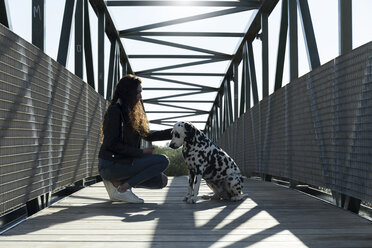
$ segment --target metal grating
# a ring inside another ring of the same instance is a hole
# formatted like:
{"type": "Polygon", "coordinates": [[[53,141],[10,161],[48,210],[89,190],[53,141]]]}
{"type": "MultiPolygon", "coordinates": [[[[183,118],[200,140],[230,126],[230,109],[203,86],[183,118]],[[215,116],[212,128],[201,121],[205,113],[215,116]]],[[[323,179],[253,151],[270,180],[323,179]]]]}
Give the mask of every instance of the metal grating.
{"type": "Polygon", "coordinates": [[[106,107],[106,101],[87,84],[38,49],[4,27],[0,24],[0,173],[0,214],[38,196],[88,177],[97,175],[100,124],[106,107]]]}
{"type": "Polygon", "coordinates": [[[367,201],[372,202],[372,149],[372,42],[363,46],[335,59],[292,82],[263,100],[237,120],[237,125],[230,126],[219,140],[218,144],[232,154],[236,151],[235,144],[245,144],[238,149],[235,159],[246,173],[260,173],[289,179],[316,186],[322,186],[343,194],[367,201]],[[237,130],[236,142],[231,142],[231,138],[237,130]]]}

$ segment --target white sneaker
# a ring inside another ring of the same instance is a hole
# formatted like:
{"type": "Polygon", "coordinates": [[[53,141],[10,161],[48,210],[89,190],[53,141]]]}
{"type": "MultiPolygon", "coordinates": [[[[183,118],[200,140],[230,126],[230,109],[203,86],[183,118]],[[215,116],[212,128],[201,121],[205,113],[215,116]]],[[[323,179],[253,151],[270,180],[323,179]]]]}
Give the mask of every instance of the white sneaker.
{"type": "Polygon", "coordinates": [[[120,192],[116,189],[113,194],[113,199],[114,197],[117,201],[118,200],[129,203],[144,203],[144,200],[135,195],[130,189],[124,192],[120,192]]]}
{"type": "Polygon", "coordinates": [[[115,196],[113,196],[116,189],[116,188],[110,181],[104,180],[103,181],[104,185],[111,201],[119,201],[113,197],[115,196]]]}

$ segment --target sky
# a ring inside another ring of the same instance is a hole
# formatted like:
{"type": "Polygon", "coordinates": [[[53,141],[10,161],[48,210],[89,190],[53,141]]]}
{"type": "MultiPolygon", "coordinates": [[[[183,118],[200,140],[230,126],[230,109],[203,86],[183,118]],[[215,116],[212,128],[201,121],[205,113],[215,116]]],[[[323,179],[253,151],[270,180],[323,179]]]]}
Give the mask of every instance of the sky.
{"type": "MultiPolygon", "coordinates": [[[[308,0],[321,63],[323,64],[338,56],[338,0],[308,0]]],[[[109,7],[110,13],[118,30],[126,29],[151,23],[173,19],[221,9],[214,7],[203,8],[193,7],[146,7],[109,7]]],[[[155,29],[152,31],[199,31],[218,32],[222,31],[235,32],[242,32],[246,27],[253,11],[249,11],[228,16],[155,29]]],[[[58,50],[65,0],[45,0],[45,53],[56,59],[58,50]]],[[[372,0],[353,0],[353,48],[358,47],[372,40],[371,22],[372,0]]],[[[11,29],[27,41],[31,42],[31,0],[7,0],[8,11],[10,15],[11,29]]],[[[269,93],[273,93],[279,31],[281,8],[279,3],[269,18],[269,93]]],[[[202,38],[198,39],[187,37],[182,37],[182,44],[198,46],[208,49],[230,54],[234,53],[240,38],[202,38]]],[[[128,39],[122,39],[123,45],[128,54],[147,54],[176,53],[189,54],[189,51],[141,42],[128,39]]],[[[301,22],[298,18],[299,58],[299,76],[306,74],[309,70],[308,61],[303,40],[301,22]]],[[[150,60],[132,59],[131,65],[135,71],[149,69],[174,63],[166,60],[150,60]]],[[[258,85],[259,100],[261,97],[261,90],[260,83],[262,78],[260,65],[261,61],[261,41],[255,40],[253,44],[258,85]]],[[[94,11],[90,8],[90,17],[94,66],[98,66],[96,53],[98,49],[97,42],[97,23],[94,11]]],[[[192,72],[196,70],[208,72],[225,72],[229,64],[224,61],[197,67],[186,68],[192,72]]],[[[67,69],[74,72],[73,45],[74,27],[71,31],[69,55],[67,65],[67,69]]],[[[207,78],[194,78],[192,80],[200,81],[204,85],[219,87],[222,79],[213,77],[207,78]]],[[[163,94],[164,95],[171,94],[167,92],[143,91],[143,98],[146,99],[163,94]]],[[[283,85],[287,84],[289,73],[287,52],[283,78],[283,85]]],[[[143,87],[155,87],[159,85],[159,81],[144,79],[143,87]]],[[[159,106],[147,104],[145,105],[146,111],[159,110],[159,106]]],[[[198,104],[197,108],[209,111],[212,104],[198,104]]],[[[195,117],[191,117],[187,120],[206,120],[208,114],[195,117]]],[[[202,94],[203,99],[215,99],[215,93],[202,94]]],[[[166,114],[147,114],[152,118],[160,118],[170,116],[166,114]]],[[[105,54],[109,56],[109,40],[105,38],[105,54]]],[[[161,129],[165,127],[152,124],[151,129],[161,129]]],[[[162,82],[161,87],[175,87],[162,82]]],[[[179,38],[173,37],[173,42],[180,42],[179,38]]],[[[204,124],[196,124],[200,129],[204,128],[204,124]]],[[[105,68],[108,68],[108,60],[105,60],[105,68]]],[[[186,62],[180,59],[179,63],[186,62]]],[[[182,78],[187,81],[192,79],[182,78]]],[[[173,108],[163,108],[171,110],[173,108]]],[[[176,68],[173,72],[177,72],[176,68]]]]}

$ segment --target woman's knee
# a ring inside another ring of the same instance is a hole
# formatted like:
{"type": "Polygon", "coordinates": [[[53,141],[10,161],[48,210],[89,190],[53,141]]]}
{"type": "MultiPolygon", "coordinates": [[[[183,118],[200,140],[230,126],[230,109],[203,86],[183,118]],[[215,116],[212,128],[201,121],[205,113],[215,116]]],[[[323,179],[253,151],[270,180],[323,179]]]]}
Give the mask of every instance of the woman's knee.
{"type": "Polygon", "coordinates": [[[167,156],[162,154],[157,154],[157,158],[156,160],[158,161],[156,161],[159,167],[162,172],[166,170],[169,165],[169,160],[167,156]]]}

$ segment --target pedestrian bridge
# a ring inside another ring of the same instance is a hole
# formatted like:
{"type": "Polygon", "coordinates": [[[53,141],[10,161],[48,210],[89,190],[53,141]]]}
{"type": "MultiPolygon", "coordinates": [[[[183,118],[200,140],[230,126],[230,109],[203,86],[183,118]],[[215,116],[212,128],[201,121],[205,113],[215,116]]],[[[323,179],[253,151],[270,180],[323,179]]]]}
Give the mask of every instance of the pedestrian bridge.
{"type": "MultiPolygon", "coordinates": [[[[351,36],[351,1],[340,0],[340,55],[328,62],[320,64],[307,1],[281,1],[274,0],[233,2],[229,1],[209,1],[203,5],[237,5],[231,10],[197,15],[190,20],[208,18],[255,9],[245,33],[232,35],[241,37],[235,54],[229,55],[203,50],[197,52],[211,53],[197,58],[229,61],[228,71],[211,75],[222,77],[220,87],[198,86],[197,92],[215,92],[215,97],[203,123],[206,134],[233,157],[247,178],[244,192],[248,193],[248,199],[236,203],[200,200],[195,206],[181,201],[186,191],[186,177],[174,177],[164,190],[137,190],[138,194],[145,199],[145,204],[133,205],[109,202],[97,171],[100,125],[116,80],[124,73],[134,73],[142,77],[197,87],[195,83],[191,84],[168,78],[175,73],[158,73],[175,68],[166,66],[151,70],[133,71],[119,36],[142,37],[146,29],[176,24],[191,19],[173,20],[118,33],[106,7],[112,5],[148,5],[175,4],[170,1],[107,1],[107,5],[101,0],[81,1],[66,1],[58,58],[55,60],[42,51],[43,34],[35,28],[33,45],[10,30],[6,20],[5,0],[0,0],[0,164],[0,222],[3,233],[0,237],[0,247],[34,246],[39,247],[65,247],[78,246],[101,247],[169,247],[360,247],[371,247],[372,227],[370,220],[360,217],[362,211],[370,211],[372,200],[372,41],[353,49],[351,36]],[[280,1],[282,10],[274,92],[268,95],[268,64],[268,17],[280,1]],[[74,9],[81,26],[88,27],[76,37],[84,36],[84,46],[87,80],[83,81],[83,57],[79,57],[79,49],[75,51],[76,67],[75,74],[66,69],[68,40],[74,9]],[[97,12],[99,40],[97,83],[94,83],[94,71],[90,47],[89,18],[78,16],[87,9],[87,3],[97,12]],[[297,31],[297,7],[303,24],[310,71],[302,76],[298,76],[297,31]],[[257,36],[262,44],[262,82],[257,80],[252,45],[257,36]],[[290,82],[283,87],[282,82],[287,34],[288,38],[290,82]],[[108,71],[104,70],[102,38],[105,33],[111,42],[108,71]],[[54,197],[71,186],[84,188],[54,203],[54,197]],[[257,85],[262,87],[262,100],[258,96],[257,85]],[[104,82],[103,72],[108,72],[107,83],[104,82]]],[[[151,124],[169,125],[177,120],[199,115],[206,112],[185,106],[186,115],[179,115],[180,111],[169,111],[178,115],[163,120],[149,118],[151,124]]],[[[189,100],[176,100],[158,96],[144,100],[144,104],[164,105],[186,103],[209,103],[205,99],[189,100]]],[[[226,33],[175,33],[170,36],[226,36],[226,33]]],[[[176,66],[182,68],[201,64],[192,62],[176,66]]],[[[175,55],[160,55],[156,58],[172,59],[175,55]]],[[[172,42],[160,42],[164,45],[180,47],[172,42]]],[[[198,76],[212,76],[202,70],[198,76]]],[[[202,193],[209,193],[207,187],[203,184],[202,193]]],[[[32,1],[41,7],[44,1],[32,1]]],[[[183,59],[197,55],[182,55],[183,59]]],[[[180,46],[186,49],[197,50],[188,46],[180,46]]],[[[155,35],[147,31],[145,37],[155,35]]]]}

